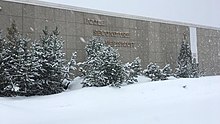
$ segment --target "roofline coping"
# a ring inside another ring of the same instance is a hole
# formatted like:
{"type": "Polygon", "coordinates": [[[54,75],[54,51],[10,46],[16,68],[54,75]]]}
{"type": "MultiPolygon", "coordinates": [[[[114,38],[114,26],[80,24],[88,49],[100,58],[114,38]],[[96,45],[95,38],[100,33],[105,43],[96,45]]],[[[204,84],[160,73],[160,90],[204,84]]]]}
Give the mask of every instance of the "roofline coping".
{"type": "Polygon", "coordinates": [[[100,10],[86,8],[73,6],[69,5],[60,4],[37,0],[4,0],[2,1],[14,2],[18,3],[34,5],[48,7],[60,9],[63,9],[76,11],[88,13],[97,14],[101,15],[112,16],[124,18],[140,20],[154,22],[165,23],[177,25],[187,26],[197,28],[203,28],[207,29],[220,30],[220,28],[216,27],[209,26],[197,24],[189,23],[174,21],[167,20],[161,19],[151,18],[149,17],[139,16],[127,14],[112,12],[111,12],[100,10]]]}

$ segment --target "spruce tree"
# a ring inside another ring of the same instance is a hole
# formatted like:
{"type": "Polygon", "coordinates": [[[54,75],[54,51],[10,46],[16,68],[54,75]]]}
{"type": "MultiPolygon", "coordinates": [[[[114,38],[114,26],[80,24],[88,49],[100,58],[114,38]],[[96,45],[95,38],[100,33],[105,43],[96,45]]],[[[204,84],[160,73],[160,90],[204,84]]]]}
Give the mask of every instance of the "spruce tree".
{"type": "Polygon", "coordinates": [[[77,65],[76,58],[76,52],[74,53],[72,53],[71,59],[69,61],[64,67],[63,69],[63,73],[64,77],[63,84],[65,84],[64,90],[65,89],[67,89],[69,85],[72,80],[71,76],[72,78],[74,75],[72,71],[76,70],[77,65]]]}
{"type": "Polygon", "coordinates": [[[168,78],[169,77],[173,75],[172,72],[172,68],[171,70],[170,64],[166,64],[168,65],[165,65],[163,69],[161,69],[161,80],[167,80],[168,78]]]}
{"type": "Polygon", "coordinates": [[[128,84],[132,84],[139,81],[137,79],[138,75],[141,75],[141,60],[138,56],[132,63],[128,63],[124,65],[126,76],[126,83],[128,84]]]}
{"type": "Polygon", "coordinates": [[[40,75],[39,79],[45,90],[46,89],[48,90],[44,92],[46,93],[44,94],[51,94],[60,92],[64,90],[63,87],[64,87],[62,83],[64,79],[63,69],[65,65],[63,64],[65,63],[64,54],[62,51],[63,47],[63,41],[61,37],[59,37],[59,32],[57,26],[56,29],[51,33],[49,32],[47,27],[45,27],[45,28],[43,31],[43,36],[41,36],[40,43],[36,43],[34,48],[35,54],[36,59],[38,59],[38,62],[41,67],[40,68],[37,73],[40,75]]]}
{"type": "Polygon", "coordinates": [[[150,78],[151,78],[152,81],[156,81],[160,80],[160,73],[161,73],[159,69],[159,66],[153,63],[150,63],[147,67],[143,72],[144,75],[150,78]]]}
{"type": "Polygon", "coordinates": [[[23,94],[27,94],[28,91],[32,81],[34,81],[31,78],[32,76],[30,71],[32,70],[29,69],[32,62],[31,63],[30,56],[31,58],[29,51],[28,44],[30,41],[31,40],[25,37],[20,41],[18,52],[18,64],[19,62],[20,66],[18,66],[18,72],[20,76],[16,78],[18,78],[18,79],[17,83],[21,84],[19,86],[19,91],[21,95],[23,94]]]}
{"type": "Polygon", "coordinates": [[[193,77],[192,74],[192,55],[189,43],[190,42],[186,41],[186,34],[184,34],[184,36],[183,41],[182,41],[179,55],[177,59],[177,66],[176,71],[175,73],[176,77],[187,78],[193,77]]]}
{"type": "Polygon", "coordinates": [[[41,61],[40,56],[41,56],[43,52],[42,53],[42,48],[38,42],[34,41],[35,42],[32,42],[30,50],[30,56],[28,60],[27,59],[27,63],[29,63],[29,68],[30,82],[31,86],[27,88],[29,89],[27,93],[27,96],[40,95],[46,95],[41,91],[44,91],[45,90],[42,83],[41,79],[41,75],[43,71],[41,70],[43,70],[41,61]]]}
{"type": "Polygon", "coordinates": [[[86,47],[87,56],[87,60],[85,61],[83,66],[83,70],[85,70],[85,75],[83,83],[83,87],[91,87],[93,86],[98,87],[107,86],[120,87],[124,80],[124,70],[121,62],[119,59],[119,55],[117,51],[111,47],[109,46],[104,46],[104,41],[103,39],[99,37],[96,37],[91,40],[88,43],[86,47]]]}
{"type": "Polygon", "coordinates": [[[87,60],[81,63],[78,63],[80,67],[79,70],[82,74],[82,76],[85,76],[89,74],[86,74],[89,69],[91,65],[89,62],[90,61],[91,61],[96,58],[97,58],[98,54],[98,53],[104,45],[103,42],[104,42],[102,38],[100,37],[93,37],[93,38],[88,41],[89,42],[83,41],[83,42],[87,43],[86,47],[85,48],[87,55],[87,60]]]}
{"type": "Polygon", "coordinates": [[[100,57],[99,57],[102,61],[101,70],[105,73],[103,73],[106,80],[105,79],[106,84],[110,83],[111,86],[116,87],[121,87],[119,86],[123,83],[124,79],[124,71],[121,61],[119,59],[119,54],[116,50],[109,46],[106,47],[105,46],[101,52],[100,57]]]}
{"type": "Polygon", "coordinates": [[[5,41],[2,46],[3,46],[1,54],[2,59],[1,66],[1,70],[5,70],[2,72],[1,71],[2,81],[4,84],[3,88],[1,90],[2,93],[12,96],[13,95],[22,95],[26,93],[27,92],[27,88],[29,84],[30,80],[28,72],[29,71],[28,69],[29,63],[28,65],[27,61],[29,57],[28,50],[28,42],[30,41],[28,38],[24,37],[19,33],[16,25],[14,21],[13,22],[10,28],[7,28],[8,32],[7,36],[7,40],[5,40],[5,41]]]}
{"type": "Polygon", "coordinates": [[[197,59],[193,58],[192,65],[192,77],[195,78],[199,78],[200,76],[199,68],[199,64],[195,62],[197,61],[195,60],[197,59]]]}
{"type": "Polygon", "coordinates": [[[169,76],[173,75],[172,74],[172,71],[169,64],[167,65],[162,69],[160,69],[158,65],[155,63],[150,63],[147,67],[143,72],[144,75],[148,77],[153,81],[163,80],[167,80],[169,76]]]}
{"type": "Polygon", "coordinates": [[[70,70],[73,69],[76,64],[75,59],[75,53],[68,64],[65,65],[64,53],[62,52],[63,46],[63,40],[59,37],[59,33],[57,27],[51,34],[47,29],[43,30],[44,34],[41,38],[41,40],[33,42],[29,49],[29,45],[30,39],[21,35],[18,30],[14,21],[8,29],[7,39],[2,38],[1,31],[0,34],[0,68],[0,96],[16,96],[18,95],[23,96],[44,95],[57,93],[61,92],[68,87],[68,84],[63,84],[64,80],[66,79],[70,80],[69,76],[70,74],[70,70]]]}

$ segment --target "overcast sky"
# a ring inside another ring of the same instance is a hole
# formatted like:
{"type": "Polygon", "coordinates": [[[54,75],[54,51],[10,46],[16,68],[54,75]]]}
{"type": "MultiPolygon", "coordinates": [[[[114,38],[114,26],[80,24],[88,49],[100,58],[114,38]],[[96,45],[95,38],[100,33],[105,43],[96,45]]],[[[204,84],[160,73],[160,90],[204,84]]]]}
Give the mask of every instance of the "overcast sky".
{"type": "Polygon", "coordinates": [[[56,3],[64,4],[81,7],[108,11],[112,12],[123,13],[148,17],[168,20],[175,21],[185,22],[204,25],[216,27],[220,27],[220,0],[40,0],[42,1],[46,1],[56,3]]]}

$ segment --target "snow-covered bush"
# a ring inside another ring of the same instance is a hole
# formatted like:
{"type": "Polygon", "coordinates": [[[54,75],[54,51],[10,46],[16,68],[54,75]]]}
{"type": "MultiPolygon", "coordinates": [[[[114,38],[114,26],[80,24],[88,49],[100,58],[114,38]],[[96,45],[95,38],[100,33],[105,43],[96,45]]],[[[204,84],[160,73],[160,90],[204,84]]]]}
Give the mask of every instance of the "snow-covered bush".
{"type": "Polygon", "coordinates": [[[172,71],[169,64],[164,67],[163,69],[159,69],[159,66],[155,64],[157,63],[150,63],[147,67],[143,72],[144,75],[148,77],[153,81],[163,80],[167,80],[167,77],[171,76],[173,74],[171,73],[172,71]]]}
{"type": "Polygon", "coordinates": [[[165,65],[163,69],[161,69],[161,73],[162,77],[161,80],[166,80],[169,78],[167,77],[173,76],[172,70],[170,66],[170,64],[166,64],[168,65],[165,65]]]}
{"type": "Polygon", "coordinates": [[[107,86],[109,85],[115,87],[120,87],[124,80],[124,70],[121,61],[117,58],[119,58],[119,54],[116,50],[109,46],[104,46],[104,41],[102,38],[98,37],[94,37],[94,38],[90,40],[87,44],[86,49],[87,55],[87,59],[83,64],[83,68],[85,75],[83,82],[82,81],[83,87],[98,87],[107,86]]]}
{"type": "Polygon", "coordinates": [[[195,78],[199,78],[201,76],[201,72],[199,70],[199,65],[200,64],[196,63],[196,59],[194,58],[193,57],[192,66],[192,77],[195,78]]]}
{"type": "Polygon", "coordinates": [[[198,64],[194,61],[193,63],[192,59],[192,55],[190,47],[189,42],[186,41],[186,38],[184,38],[181,44],[181,47],[179,55],[177,59],[177,67],[175,72],[175,76],[177,77],[184,78],[190,78],[199,77],[198,66],[198,64]]]}
{"type": "Polygon", "coordinates": [[[150,63],[147,67],[143,72],[144,75],[152,79],[152,81],[156,81],[159,80],[160,73],[159,66],[153,63],[150,63]]]}
{"type": "Polygon", "coordinates": [[[139,81],[137,79],[138,75],[141,75],[141,69],[142,71],[141,64],[141,60],[138,56],[133,62],[129,63],[129,62],[124,65],[125,72],[126,78],[126,83],[128,84],[132,84],[139,81]]]}
{"type": "Polygon", "coordinates": [[[73,55],[72,56],[69,62],[64,66],[63,71],[64,77],[63,84],[67,86],[63,88],[67,89],[69,85],[72,80],[71,76],[72,77],[74,77],[74,73],[72,71],[76,70],[77,65],[76,58],[76,52],[71,54],[73,55]]]}

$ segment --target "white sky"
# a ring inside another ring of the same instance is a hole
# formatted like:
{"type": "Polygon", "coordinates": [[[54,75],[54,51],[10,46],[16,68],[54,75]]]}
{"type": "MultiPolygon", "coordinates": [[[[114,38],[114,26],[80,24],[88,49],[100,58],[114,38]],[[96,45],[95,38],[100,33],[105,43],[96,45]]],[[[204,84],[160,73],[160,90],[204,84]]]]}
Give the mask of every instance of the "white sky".
{"type": "Polygon", "coordinates": [[[216,27],[220,27],[220,0],[40,0],[42,1],[46,1],[56,3],[64,4],[81,7],[108,11],[113,12],[129,14],[142,16],[154,18],[175,21],[185,22],[204,25],[216,27]]]}

